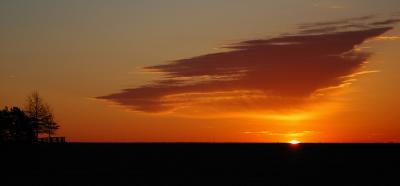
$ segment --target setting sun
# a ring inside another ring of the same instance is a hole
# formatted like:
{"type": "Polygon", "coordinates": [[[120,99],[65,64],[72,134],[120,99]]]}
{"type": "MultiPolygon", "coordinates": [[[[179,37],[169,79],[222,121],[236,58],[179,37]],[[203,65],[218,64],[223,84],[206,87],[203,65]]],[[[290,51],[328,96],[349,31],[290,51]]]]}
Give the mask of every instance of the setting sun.
{"type": "Polygon", "coordinates": [[[293,145],[299,144],[301,142],[297,140],[291,140],[289,143],[293,145]]]}

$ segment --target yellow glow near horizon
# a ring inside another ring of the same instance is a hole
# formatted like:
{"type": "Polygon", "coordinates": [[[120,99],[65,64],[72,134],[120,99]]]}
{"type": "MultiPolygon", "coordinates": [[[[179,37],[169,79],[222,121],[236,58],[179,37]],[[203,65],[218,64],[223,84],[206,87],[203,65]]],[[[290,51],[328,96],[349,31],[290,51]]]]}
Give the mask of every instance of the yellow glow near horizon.
{"type": "Polygon", "coordinates": [[[310,113],[295,113],[293,114],[268,114],[261,117],[263,118],[276,120],[287,121],[297,121],[310,119],[312,118],[312,114],[310,113]]]}
{"type": "Polygon", "coordinates": [[[288,142],[291,143],[289,144],[295,145],[300,143],[300,141],[296,140],[292,140],[288,142]]]}

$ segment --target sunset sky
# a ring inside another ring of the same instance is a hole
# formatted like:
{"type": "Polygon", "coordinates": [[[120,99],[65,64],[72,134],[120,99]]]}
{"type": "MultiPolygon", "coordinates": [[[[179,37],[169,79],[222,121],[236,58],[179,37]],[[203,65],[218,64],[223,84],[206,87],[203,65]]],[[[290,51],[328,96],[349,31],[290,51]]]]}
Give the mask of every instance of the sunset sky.
{"type": "Polygon", "coordinates": [[[0,106],[23,106],[27,95],[36,89],[52,107],[57,121],[62,126],[57,135],[66,136],[68,141],[97,142],[285,142],[293,140],[304,142],[400,142],[400,137],[400,18],[400,0],[372,0],[285,0],[275,1],[253,0],[205,0],[199,1],[177,0],[86,0],[66,0],[62,1],[46,0],[29,1],[17,0],[2,0],[0,6],[0,106]]]}

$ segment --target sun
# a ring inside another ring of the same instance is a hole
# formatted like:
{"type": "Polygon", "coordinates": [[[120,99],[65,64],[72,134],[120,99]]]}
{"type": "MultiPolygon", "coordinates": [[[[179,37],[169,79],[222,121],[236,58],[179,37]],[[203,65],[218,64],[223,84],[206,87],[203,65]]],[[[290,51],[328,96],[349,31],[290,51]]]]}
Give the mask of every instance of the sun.
{"type": "Polygon", "coordinates": [[[295,145],[300,143],[300,141],[296,140],[292,140],[288,142],[291,143],[289,144],[295,145]]]}

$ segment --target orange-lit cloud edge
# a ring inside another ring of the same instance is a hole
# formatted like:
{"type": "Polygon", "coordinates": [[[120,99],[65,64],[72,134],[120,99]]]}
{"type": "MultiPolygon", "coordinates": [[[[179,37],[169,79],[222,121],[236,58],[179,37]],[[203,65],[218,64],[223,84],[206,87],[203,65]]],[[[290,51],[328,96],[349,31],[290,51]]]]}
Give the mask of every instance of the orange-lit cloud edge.
{"type": "Polygon", "coordinates": [[[381,36],[386,32],[393,28],[393,24],[400,22],[400,19],[377,20],[373,15],[336,21],[304,24],[300,25],[298,34],[284,35],[268,39],[249,40],[227,46],[228,51],[207,54],[190,58],[177,60],[166,64],[144,67],[145,71],[162,73],[162,79],[135,88],[125,89],[120,92],[95,98],[122,106],[132,111],[155,114],[171,114],[193,117],[256,117],[281,120],[301,120],[310,118],[319,113],[318,108],[323,104],[329,105],[331,97],[340,90],[350,85],[359,76],[364,74],[378,72],[377,70],[367,71],[361,70],[371,54],[362,50],[359,46],[369,39],[386,40],[398,39],[397,37],[381,36]]]}

